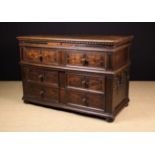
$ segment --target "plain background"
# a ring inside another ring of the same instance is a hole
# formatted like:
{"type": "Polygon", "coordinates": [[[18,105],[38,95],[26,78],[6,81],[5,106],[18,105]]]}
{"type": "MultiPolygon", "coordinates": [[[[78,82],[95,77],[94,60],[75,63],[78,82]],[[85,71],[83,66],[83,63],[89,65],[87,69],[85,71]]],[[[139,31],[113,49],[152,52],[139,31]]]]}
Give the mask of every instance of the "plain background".
{"type": "Polygon", "coordinates": [[[39,23],[33,22],[26,23],[22,22],[15,22],[13,23],[9,22],[6,23],[0,23],[0,34],[1,38],[0,42],[1,58],[0,65],[1,67],[0,80],[21,80],[20,72],[19,59],[18,42],[15,38],[20,35],[51,34],[94,34],[117,35],[134,35],[135,38],[131,50],[131,56],[132,60],[131,71],[131,80],[155,80],[155,74],[154,70],[155,64],[155,48],[154,44],[155,28],[155,23],[129,23],[125,22],[119,23],[120,22],[115,23],[109,22],[70,22],[43,22],[39,23]]]}
{"type": "MultiPolygon", "coordinates": [[[[69,155],[76,154],[74,155],[85,154],[93,155],[96,154],[107,154],[111,155],[115,154],[124,155],[124,153],[128,155],[136,154],[147,155],[145,154],[154,155],[155,153],[154,145],[155,135],[153,132],[149,133],[143,133],[139,132],[134,133],[128,132],[124,133],[120,132],[114,133],[93,132],[85,133],[49,133],[51,132],[37,133],[32,132],[30,133],[16,133],[18,132],[11,133],[5,132],[7,133],[1,132],[0,137],[1,154],[8,155],[12,154],[19,155],[35,154],[40,155],[44,154],[48,155],[55,154],[60,155],[65,154],[69,155]]],[[[0,9],[0,21],[6,22],[10,21],[14,22],[15,21],[41,22],[46,21],[52,22],[57,21],[73,21],[78,22],[84,21],[95,22],[93,21],[102,22],[112,21],[119,22],[117,21],[126,22],[124,21],[131,22],[155,22],[155,16],[154,1],[142,1],[136,0],[132,1],[126,0],[127,1],[121,0],[94,0],[90,1],[86,0],[80,0],[76,1],[70,0],[46,0],[42,1],[30,0],[22,1],[18,0],[10,1],[6,0],[1,2],[0,9]]],[[[152,60],[154,52],[151,57],[150,55],[150,59],[147,63],[151,62],[154,64],[152,60]]],[[[150,69],[150,73],[155,71],[150,69]]],[[[134,127],[138,124],[133,124],[134,127]]],[[[141,42],[140,46],[141,48],[142,44],[141,42]]],[[[148,34],[148,38],[150,37],[148,34]]],[[[14,53],[15,51],[11,51],[14,53]]]]}

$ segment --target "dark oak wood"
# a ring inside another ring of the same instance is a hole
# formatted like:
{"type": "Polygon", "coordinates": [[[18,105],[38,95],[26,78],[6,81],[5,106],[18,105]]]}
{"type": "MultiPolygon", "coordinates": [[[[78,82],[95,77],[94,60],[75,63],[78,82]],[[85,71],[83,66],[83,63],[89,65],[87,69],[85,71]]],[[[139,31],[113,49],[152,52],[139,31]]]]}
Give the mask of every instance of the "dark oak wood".
{"type": "Polygon", "coordinates": [[[73,89],[71,90],[67,89],[67,104],[70,104],[68,105],[79,107],[84,106],[88,108],[90,108],[87,110],[91,109],[92,108],[96,109],[100,109],[104,111],[105,104],[104,103],[104,95],[102,94],[93,93],[80,91],[74,90],[73,89]]]}
{"type": "Polygon", "coordinates": [[[75,51],[71,51],[67,52],[67,65],[76,66],[91,67],[98,67],[104,69],[105,61],[104,53],[95,52],[91,52],[77,51],[79,52],[75,51]]]}
{"type": "Polygon", "coordinates": [[[72,111],[103,118],[109,122],[113,121],[117,113],[124,107],[128,105],[129,97],[128,99],[129,79],[130,53],[130,47],[133,36],[105,36],[101,35],[95,36],[90,35],[86,36],[82,35],[83,36],[24,36],[18,37],[20,49],[20,61],[22,73],[23,85],[23,99],[26,103],[28,102],[41,105],[72,111]]]}
{"type": "Polygon", "coordinates": [[[104,92],[105,86],[105,80],[104,76],[97,76],[84,74],[73,72],[72,73],[68,73],[67,76],[67,87],[81,88],[90,90],[94,90],[104,92]]]}
{"type": "Polygon", "coordinates": [[[42,61],[41,60],[42,58],[41,49],[37,48],[23,48],[23,60],[28,62],[37,63],[41,63],[42,61]]]}

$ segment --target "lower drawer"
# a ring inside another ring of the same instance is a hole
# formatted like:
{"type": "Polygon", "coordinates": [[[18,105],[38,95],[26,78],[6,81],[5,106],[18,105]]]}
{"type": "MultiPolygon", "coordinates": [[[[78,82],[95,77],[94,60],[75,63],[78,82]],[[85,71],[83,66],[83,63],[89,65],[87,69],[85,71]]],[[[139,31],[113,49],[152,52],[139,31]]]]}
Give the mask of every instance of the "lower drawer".
{"type": "Polygon", "coordinates": [[[28,82],[29,83],[25,83],[24,86],[24,96],[27,97],[39,100],[48,101],[54,102],[58,102],[59,97],[59,93],[58,88],[53,87],[49,86],[45,86],[41,85],[28,82]]]}
{"type": "Polygon", "coordinates": [[[70,89],[66,90],[67,99],[66,103],[70,105],[77,106],[83,106],[96,109],[100,109],[104,110],[105,108],[105,98],[104,94],[93,93],[74,90],[68,90],[70,89]]]}
{"type": "Polygon", "coordinates": [[[105,95],[102,93],[95,93],[83,91],[72,89],[63,89],[63,93],[62,94],[61,89],[57,88],[58,87],[47,86],[30,82],[26,82],[25,84],[24,82],[24,98],[29,99],[36,100],[36,102],[38,101],[42,101],[43,104],[50,103],[50,104],[55,103],[67,104],[67,105],[72,106],[80,107],[82,106],[86,108],[99,109],[103,111],[105,108],[105,95]],[[59,98],[61,99],[59,102],[59,98]]]}

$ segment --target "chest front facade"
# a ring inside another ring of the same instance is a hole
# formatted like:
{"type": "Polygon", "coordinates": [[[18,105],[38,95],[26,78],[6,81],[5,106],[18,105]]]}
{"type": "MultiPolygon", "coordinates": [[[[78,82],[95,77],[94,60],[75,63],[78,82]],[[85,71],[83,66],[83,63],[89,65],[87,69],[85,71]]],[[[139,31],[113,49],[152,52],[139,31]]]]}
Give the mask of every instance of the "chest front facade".
{"type": "Polygon", "coordinates": [[[30,102],[51,107],[56,108],[78,112],[91,115],[96,116],[107,119],[107,121],[112,121],[119,110],[123,108],[128,102],[129,69],[130,61],[129,44],[125,44],[116,48],[111,48],[108,46],[98,46],[93,44],[91,45],[84,43],[73,43],[53,41],[33,41],[30,39],[29,41],[25,40],[20,40],[20,55],[21,61],[20,61],[22,73],[23,87],[23,100],[26,102],[30,102]]]}

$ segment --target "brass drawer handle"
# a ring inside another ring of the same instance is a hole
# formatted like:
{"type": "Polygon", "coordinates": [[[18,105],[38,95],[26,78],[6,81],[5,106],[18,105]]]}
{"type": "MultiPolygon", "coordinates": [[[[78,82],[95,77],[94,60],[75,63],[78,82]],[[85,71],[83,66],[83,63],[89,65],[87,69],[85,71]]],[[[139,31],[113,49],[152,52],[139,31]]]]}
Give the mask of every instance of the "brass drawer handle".
{"type": "Polygon", "coordinates": [[[43,81],[43,75],[41,73],[38,77],[40,80],[41,81],[43,81]]]}
{"type": "Polygon", "coordinates": [[[82,86],[83,84],[85,87],[86,81],[84,80],[82,80],[81,84],[82,82],[82,86]]]}
{"type": "Polygon", "coordinates": [[[40,93],[41,97],[43,97],[45,92],[43,91],[45,90],[41,90],[40,93]]]}
{"type": "Polygon", "coordinates": [[[83,96],[82,101],[85,105],[87,102],[87,101],[86,97],[84,97],[83,96]]]}
{"type": "Polygon", "coordinates": [[[88,81],[84,80],[82,80],[81,84],[82,82],[82,87],[87,88],[88,88],[89,84],[88,86],[88,81]]]}
{"type": "Polygon", "coordinates": [[[83,65],[88,65],[88,62],[86,58],[82,58],[81,61],[83,65]]]}
{"type": "Polygon", "coordinates": [[[41,56],[39,58],[41,63],[43,61],[43,57],[41,56]]]}

